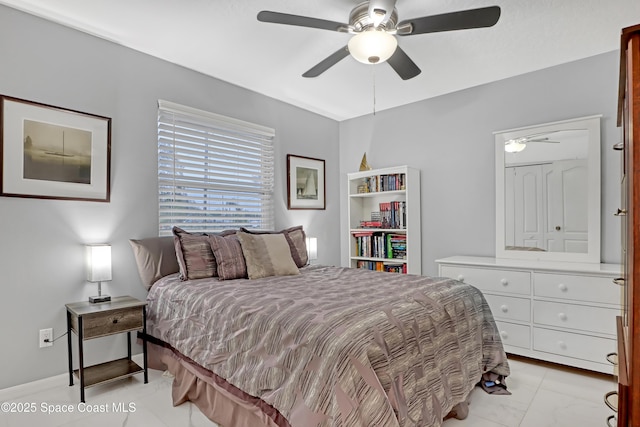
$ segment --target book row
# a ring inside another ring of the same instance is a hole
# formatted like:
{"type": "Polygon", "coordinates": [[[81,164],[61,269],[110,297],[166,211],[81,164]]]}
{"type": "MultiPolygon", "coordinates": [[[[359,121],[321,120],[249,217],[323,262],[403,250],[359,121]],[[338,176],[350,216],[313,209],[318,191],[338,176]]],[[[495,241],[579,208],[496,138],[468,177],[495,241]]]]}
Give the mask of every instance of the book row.
{"type": "Polygon", "coordinates": [[[378,175],[369,177],[364,179],[364,185],[362,186],[363,192],[379,192],[386,191],[405,190],[406,176],[403,172],[398,174],[378,175]]]}
{"type": "Polygon", "coordinates": [[[385,263],[381,261],[357,261],[357,268],[371,270],[407,274],[407,268],[406,264],[394,264],[390,265],[385,263]]]}
{"type": "Polygon", "coordinates": [[[355,256],[394,259],[406,259],[406,244],[407,240],[405,234],[374,232],[355,232],[352,236],[356,239],[355,246],[355,256]]]}

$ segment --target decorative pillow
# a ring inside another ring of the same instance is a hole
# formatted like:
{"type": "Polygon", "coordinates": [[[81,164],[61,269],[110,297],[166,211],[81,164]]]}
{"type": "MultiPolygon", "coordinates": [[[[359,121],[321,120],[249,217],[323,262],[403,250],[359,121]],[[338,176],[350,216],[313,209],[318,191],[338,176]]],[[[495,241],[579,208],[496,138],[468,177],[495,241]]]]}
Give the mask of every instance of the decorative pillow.
{"type": "Polygon", "coordinates": [[[240,231],[256,235],[267,234],[283,234],[290,248],[291,255],[297,267],[302,267],[308,264],[308,256],[306,244],[306,235],[303,229],[303,226],[298,226],[292,227],[279,231],[259,231],[247,229],[242,227],[240,231]]]}
{"type": "Polygon", "coordinates": [[[169,235],[164,237],[154,237],[137,240],[132,238],[129,241],[133,250],[138,270],[143,286],[148,290],[159,279],[170,274],[176,273],[180,270],[175,252],[174,243],[174,238],[169,235]]]}
{"type": "Polygon", "coordinates": [[[202,233],[196,234],[190,233],[178,227],[173,227],[174,240],[176,257],[180,268],[180,279],[185,280],[198,279],[208,277],[213,277],[217,275],[216,268],[216,262],[208,240],[208,236],[202,233]]]}
{"type": "Polygon", "coordinates": [[[212,235],[208,236],[208,242],[214,254],[217,268],[218,277],[222,280],[226,280],[242,278],[247,278],[247,270],[243,253],[238,237],[235,235],[224,235],[226,236],[212,235]]]}
{"type": "Polygon", "coordinates": [[[285,236],[281,233],[267,234],[252,234],[240,231],[236,234],[241,245],[245,260],[248,276],[251,279],[273,276],[296,275],[299,271],[292,257],[289,245],[285,236]]]}

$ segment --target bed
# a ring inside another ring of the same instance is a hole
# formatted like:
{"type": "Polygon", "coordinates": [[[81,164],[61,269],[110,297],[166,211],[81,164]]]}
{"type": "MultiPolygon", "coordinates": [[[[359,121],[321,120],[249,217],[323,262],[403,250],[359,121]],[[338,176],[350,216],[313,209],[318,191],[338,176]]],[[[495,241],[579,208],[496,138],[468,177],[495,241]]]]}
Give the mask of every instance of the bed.
{"type": "MultiPolygon", "coordinates": [[[[378,272],[329,266],[303,265],[288,274],[272,274],[261,264],[259,277],[220,279],[226,272],[218,267],[217,276],[189,278],[183,269],[166,275],[171,268],[155,263],[147,299],[147,331],[151,345],[150,365],[169,370],[174,376],[173,395],[174,405],[191,400],[211,419],[222,426],[296,426],[440,426],[446,416],[466,417],[468,395],[485,374],[503,381],[509,374],[508,362],[490,310],[480,291],[472,286],[451,279],[378,272]]],[[[262,244],[262,240],[276,237],[250,237],[258,242],[254,252],[282,259],[282,253],[262,244]]],[[[223,238],[243,250],[245,241],[228,232],[223,238]]],[[[280,239],[292,253],[296,251],[295,239],[280,239]]],[[[180,239],[176,236],[173,256],[180,259],[180,239]]],[[[246,250],[243,254],[249,271],[254,260],[246,250]]],[[[190,265],[202,267],[208,262],[201,260],[190,265]]],[[[173,248],[165,240],[163,253],[173,248]]],[[[213,257],[221,258],[221,252],[212,250],[213,257]]]]}

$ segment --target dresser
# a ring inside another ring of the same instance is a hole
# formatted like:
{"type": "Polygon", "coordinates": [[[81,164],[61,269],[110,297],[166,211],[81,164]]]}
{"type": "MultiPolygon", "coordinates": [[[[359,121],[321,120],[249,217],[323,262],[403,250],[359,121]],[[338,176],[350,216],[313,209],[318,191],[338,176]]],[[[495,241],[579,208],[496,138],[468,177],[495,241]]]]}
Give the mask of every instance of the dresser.
{"type": "Polygon", "coordinates": [[[622,187],[622,203],[619,210],[622,233],[622,252],[624,265],[623,284],[623,310],[618,320],[618,358],[619,362],[617,420],[617,427],[640,427],[640,250],[636,250],[636,246],[640,247],[640,156],[640,25],[622,29],[621,43],[618,125],[623,128],[623,141],[613,147],[621,151],[622,171],[621,181],[622,187]]]}
{"type": "Polygon", "coordinates": [[[613,281],[621,273],[621,266],[616,264],[594,264],[527,260],[501,259],[486,257],[454,256],[437,260],[440,276],[453,278],[472,285],[481,290],[491,309],[507,353],[515,354],[609,374],[613,374],[613,366],[607,359],[607,355],[616,351],[616,317],[621,311],[620,288],[613,281]]]}

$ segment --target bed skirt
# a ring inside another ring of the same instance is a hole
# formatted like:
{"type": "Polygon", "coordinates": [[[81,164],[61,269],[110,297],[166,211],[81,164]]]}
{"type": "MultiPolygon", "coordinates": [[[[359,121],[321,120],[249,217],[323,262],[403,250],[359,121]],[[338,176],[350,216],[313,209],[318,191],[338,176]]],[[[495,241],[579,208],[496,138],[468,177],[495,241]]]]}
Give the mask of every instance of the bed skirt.
{"type": "MultiPolygon", "coordinates": [[[[175,377],[172,386],[172,399],[174,407],[191,400],[205,416],[222,427],[291,427],[288,421],[274,408],[260,399],[249,395],[208,370],[200,366],[168,345],[150,336],[147,343],[148,355],[148,366],[152,369],[167,371],[175,377]]],[[[463,402],[457,404],[445,418],[465,419],[468,414],[469,397],[463,402]]]]}
{"type": "Polygon", "coordinates": [[[228,427],[291,427],[288,421],[274,408],[261,400],[243,392],[211,372],[199,366],[172,348],[148,341],[148,365],[150,369],[166,370],[174,376],[172,387],[172,395],[173,405],[177,406],[187,401],[194,403],[204,415],[221,426],[228,427]]]}

